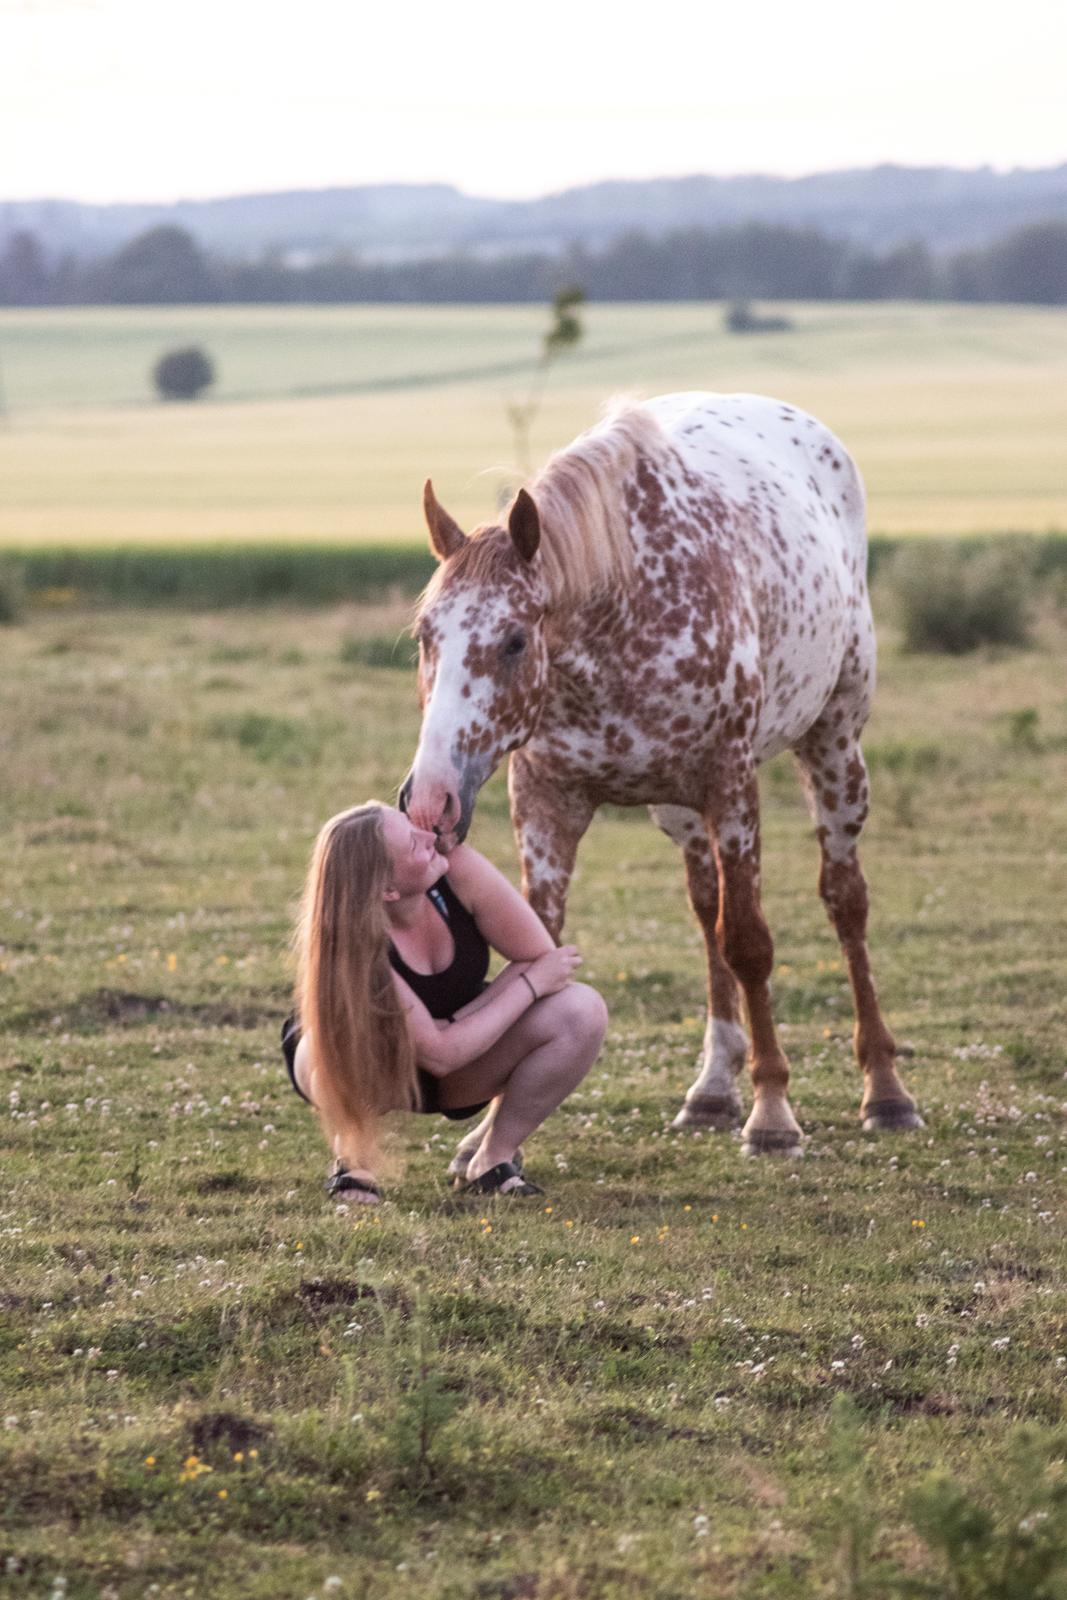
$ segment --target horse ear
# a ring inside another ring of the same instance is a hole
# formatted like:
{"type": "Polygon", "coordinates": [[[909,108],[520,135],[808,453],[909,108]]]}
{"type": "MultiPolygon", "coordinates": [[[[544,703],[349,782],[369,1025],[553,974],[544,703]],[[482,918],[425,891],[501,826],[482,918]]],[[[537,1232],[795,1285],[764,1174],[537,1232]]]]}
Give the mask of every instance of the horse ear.
{"type": "Polygon", "coordinates": [[[467,544],[467,537],[452,518],[438,503],[433,490],[432,481],[427,479],[424,490],[424,509],[433,548],[439,559],[446,560],[467,544]]]}
{"type": "Polygon", "coordinates": [[[541,531],[539,515],[536,504],[525,489],[520,489],[509,514],[509,532],[516,549],[523,560],[529,562],[536,553],[540,543],[541,531]]]}

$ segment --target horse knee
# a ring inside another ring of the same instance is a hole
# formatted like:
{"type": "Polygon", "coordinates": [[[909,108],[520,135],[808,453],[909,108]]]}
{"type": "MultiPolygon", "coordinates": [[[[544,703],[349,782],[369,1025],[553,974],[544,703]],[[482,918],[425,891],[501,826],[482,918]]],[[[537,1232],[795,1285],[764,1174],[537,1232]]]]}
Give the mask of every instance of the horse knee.
{"type": "Polygon", "coordinates": [[[744,989],[768,982],[773,968],[773,941],[768,927],[761,915],[745,919],[727,919],[722,928],[720,943],[723,958],[744,989]]]}
{"type": "Polygon", "coordinates": [[[857,859],[853,856],[851,860],[836,862],[824,858],[819,879],[819,892],[829,914],[843,939],[865,938],[869,907],[866,881],[857,859]]]}

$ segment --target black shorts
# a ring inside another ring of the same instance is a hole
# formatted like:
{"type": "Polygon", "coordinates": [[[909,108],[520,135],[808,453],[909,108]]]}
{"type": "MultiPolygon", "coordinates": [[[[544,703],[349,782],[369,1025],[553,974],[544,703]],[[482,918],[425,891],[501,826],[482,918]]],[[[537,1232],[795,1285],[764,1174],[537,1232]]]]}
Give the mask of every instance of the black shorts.
{"type": "MultiPolygon", "coordinates": [[[[488,1101],[464,1108],[445,1108],[439,1104],[440,1080],[422,1069],[418,1069],[418,1074],[422,1103],[418,1109],[424,1113],[438,1113],[450,1120],[464,1120],[479,1114],[489,1105],[488,1101]]],[[[308,1103],[313,1104],[299,1087],[295,1074],[295,1055],[301,1036],[301,1030],[295,1014],[291,1014],[282,1025],[281,1046],[292,1088],[308,1103]]]]}

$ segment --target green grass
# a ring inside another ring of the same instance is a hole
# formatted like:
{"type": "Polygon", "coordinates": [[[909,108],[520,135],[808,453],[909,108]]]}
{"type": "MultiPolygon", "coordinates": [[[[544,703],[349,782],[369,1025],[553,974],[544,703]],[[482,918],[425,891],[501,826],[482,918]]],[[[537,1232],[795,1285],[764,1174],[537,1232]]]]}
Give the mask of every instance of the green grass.
{"type": "MultiPolygon", "coordinates": [[[[816,847],[787,762],[765,771],[765,905],[776,939],[775,997],[809,1149],[801,1164],[741,1160],[735,1138],[669,1132],[701,1038],[702,970],[675,851],[640,814],[612,811],[595,822],[581,853],[568,925],[613,1013],[607,1048],[585,1083],[527,1147],[527,1167],[549,1192],[534,1206],[457,1199],[444,1178],[457,1127],[412,1117],[396,1128],[397,1169],[379,1212],[339,1212],[321,1193],[326,1155],[312,1117],[287,1087],[275,1037],[286,1004],[288,923],[314,832],[326,815],[369,794],[389,795],[415,744],[418,719],[411,676],[379,652],[403,627],[400,608],[44,616],[4,632],[5,860],[0,919],[0,1063],[6,1191],[0,1223],[3,1497],[0,1556],[12,1595],[48,1595],[58,1573],[74,1597],[328,1595],[335,1575],[347,1593],[516,1600],[845,1595],[845,1520],[873,1519],[872,1558],[940,1585],[938,1558],[915,1530],[908,1493],[939,1466],[981,1498],[1023,1423],[1060,1455],[1067,1325],[1063,1245],[1067,1004],[1063,982],[1067,744],[1064,632],[1046,619],[1034,649],[957,660],[901,656],[889,635],[869,741],[876,805],[865,839],[875,968],[928,1128],[918,1136],[873,1138],[859,1132],[847,987],[816,889],[816,847]],[[868,1486],[844,1470],[839,1396],[851,1397],[868,1486]]],[[[474,842],[514,873],[502,777],[480,800],[474,842]]],[[[1040,1474],[1015,1481],[1027,1507],[1043,1492],[1040,1474]]]]}
{"type": "MultiPolygon", "coordinates": [[[[544,307],[337,307],[24,310],[0,312],[0,353],[8,415],[0,429],[0,544],[420,539],[422,482],[431,474],[444,503],[468,526],[488,518],[516,470],[505,405],[525,396],[546,323],[544,307]],[[193,342],[205,345],[220,371],[217,391],[196,405],[162,405],[152,399],[149,370],[164,349],[193,342]]],[[[748,338],[724,334],[720,304],[591,306],[583,311],[586,337],[553,367],[531,447],[537,462],[591,424],[612,393],[687,389],[752,390],[779,395],[813,411],[838,431],[860,463],[869,487],[872,529],[883,534],[1045,531],[1067,528],[1067,484],[1061,454],[1067,415],[1067,325],[1059,311],[1024,307],[812,303],[787,307],[796,331],[748,338]]]]}

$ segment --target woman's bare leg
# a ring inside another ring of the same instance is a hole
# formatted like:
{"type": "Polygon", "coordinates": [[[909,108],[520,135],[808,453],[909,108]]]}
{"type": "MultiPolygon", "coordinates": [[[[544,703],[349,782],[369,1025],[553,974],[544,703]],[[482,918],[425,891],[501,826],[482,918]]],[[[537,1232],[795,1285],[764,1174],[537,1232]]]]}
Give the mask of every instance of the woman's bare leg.
{"type": "MultiPolygon", "coordinates": [[[[462,1137],[447,1169],[449,1176],[466,1177],[471,1158],[488,1132],[501,1101],[499,1094],[494,1098],[482,1119],[462,1137]]],[[[465,1017],[480,1009],[506,987],[520,977],[532,963],[528,962],[513,962],[506,965],[487,987],[483,994],[456,1012],[457,1018],[465,1017]]],[[[521,1165],[522,1152],[519,1146],[506,1159],[521,1165]]]]}
{"type": "MultiPolygon", "coordinates": [[[[466,1133],[458,1144],[447,1170],[450,1175],[465,1177],[472,1157],[490,1128],[497,1109],[502,1101],[498,1095],[492,1102],[480,1122],[466,1133]]],[[[518,1162],[521,1152],[515,1151],[509,1159],[518,1162]]]]}
{"type": "Polygon", "coordinates": [[[479,1145],[467,1165],[466,1177],[471,1181],[501,1162],[511,1160],[524,1139],[535,1130],[580,1082],[599,1053],[607,1022],[606,1007],[596,991],[583,984],[569,983],[564,989],[535,1003],[501,1039],[477,1061],[441,1079],[441,1102],[443,1106],[468,1104],[489,1094],[499,1099],[479,1145]]]}

